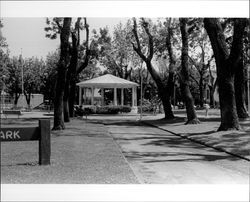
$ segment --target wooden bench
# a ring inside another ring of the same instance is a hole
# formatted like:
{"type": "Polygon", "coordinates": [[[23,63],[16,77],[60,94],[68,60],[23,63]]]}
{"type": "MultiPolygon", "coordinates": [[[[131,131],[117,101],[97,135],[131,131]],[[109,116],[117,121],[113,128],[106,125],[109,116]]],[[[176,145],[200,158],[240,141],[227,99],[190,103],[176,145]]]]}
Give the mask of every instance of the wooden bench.
{"type": "Polygon", "coordinates": [[[18,115],[18,119],[21,114],[22,116],[22,114],[20,110],[3,110],[3,113],[7,119],[7,115],[18,115]]]}

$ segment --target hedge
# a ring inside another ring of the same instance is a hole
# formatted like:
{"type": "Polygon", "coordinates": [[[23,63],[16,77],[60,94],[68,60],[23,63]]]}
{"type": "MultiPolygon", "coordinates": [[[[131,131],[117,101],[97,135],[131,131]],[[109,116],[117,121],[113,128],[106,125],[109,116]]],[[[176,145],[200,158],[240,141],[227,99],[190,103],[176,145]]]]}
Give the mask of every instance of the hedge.
{"type": "Polygon", "coordinates": [[[75,106],[75,115],[77,116],[81,116],[91,114],[114,114],[123,113],[127,113],[131,111],[131,107],[127,106],[100,106],[84,107],[84,108],[77,106],[75,106]]]}

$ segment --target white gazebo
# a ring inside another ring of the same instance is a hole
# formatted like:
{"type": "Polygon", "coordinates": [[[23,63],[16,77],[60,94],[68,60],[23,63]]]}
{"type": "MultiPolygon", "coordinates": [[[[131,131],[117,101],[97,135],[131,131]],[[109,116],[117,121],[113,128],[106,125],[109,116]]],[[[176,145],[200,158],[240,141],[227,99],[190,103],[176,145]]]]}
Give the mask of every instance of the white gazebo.
{"type": "Polygon", "coordinates": [[[89,93],[91,98],[90,104],[92,105],[96,104],[94,102],[94,98],[99,96],[96,95],[99,94],[95,91],[100,88],[101,94],[101,106],[105,105],[104,100],[104,89],[114,89],[113,105],[116,106],[118,105],[117,98],[117,89],[121,89],[121,100],[120,105],[124,105],[124,89],[132,89],[132,97],[131,104],[132,110],[133,112],[137,112],[137,89],[136,91],[137,86],[139,86],[137,83],[126,80],[115,76],[110,74],[108,74],[88,80],[77,83],[77,86],[79,86],[79,105],[86,105],[86,103],[83,103],[83,100],[86,101],[86,98],[89,93]]]}

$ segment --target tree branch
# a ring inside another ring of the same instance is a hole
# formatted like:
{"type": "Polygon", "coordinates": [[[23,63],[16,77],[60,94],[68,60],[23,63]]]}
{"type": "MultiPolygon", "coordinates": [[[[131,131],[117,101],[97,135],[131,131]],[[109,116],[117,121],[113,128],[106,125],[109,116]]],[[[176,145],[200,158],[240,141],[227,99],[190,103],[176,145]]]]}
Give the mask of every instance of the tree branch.
{"type": "Polygon", "coordinates": [[[137,44],[137,48],[133,42],[131,42],[134,50],[135,50],[135,51],[143,60],[144,61],[146,62],[147,60],[146,56],[142,53],[139,39],[137,31],[137,23],[135,18],[133,18],[133,24],[134,22],[132,31],[133,33],[137,44]]]}
{"type": "Polygon", "coordinates": [[[192,80],[193,78],[193,81],[195,81],[195,84],[196,82],[199,87],[199,83],[196,79],[191,73],[190,75],[189,75],[192,80]]]}
{"type": "Polygon", "coordinates": [[[55,19],[55,21],[57,25],[59,30],[61,31],[62,29],[62,27],[59,22],[58,19],[55,19]]]}
{"type": "Polygon", "coordinates": [[[146,58],[150,61],[152,60],[154,51],[153,48],[153,38],[149,30],[148,24],[149,26],[148,21],[147,23],[143,17],[142,19],[142,23],[143,21],[142,25],[148,37],[148,47],[149,51],[148,58],[146,58]]]}
{"type": "Polygon", "coordinates": [[[84,24],[86,31],[86,49],[84,62],[81,64],[77,71],[77,75],[78,74],[85,69],[88,65],[90,57],[89,41],[89,25],[87,24],[87,20],[88,19],[84,18],[84,24]]]}
{"type": "Polygon", "coordinates": [[[247,22],[245,19],[235,19],[234,22],[234,28],[233,41],[232,46],[228,60],[231,61],[235,61],[237,63],[240,58],[241,54],[242,54],[243,44],[243,36],[244,32],[247,22]]]}

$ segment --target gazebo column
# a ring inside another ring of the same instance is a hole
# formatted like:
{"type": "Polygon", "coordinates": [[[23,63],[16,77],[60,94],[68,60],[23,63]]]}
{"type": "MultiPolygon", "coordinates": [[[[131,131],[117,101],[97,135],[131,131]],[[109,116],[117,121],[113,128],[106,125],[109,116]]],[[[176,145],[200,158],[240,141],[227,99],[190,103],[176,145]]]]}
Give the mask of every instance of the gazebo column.
{"type": "Polygon", "coordinates": [[[104,106],[104,88],[101,88],[101,105],[104,106]]]}
{"type": "Polygon", "coordinates": [[[91,90],[91,105],[94,105],[94,89],[96,88],[92,87],[91,90]]]}
{"type": "Polygon", "coordinates": [[[114,88],[114,105],[117,106],[117,88],[114,88]]]}
{"type": "Polygon", "coordinates": [[[121,88],[121,104],[123,107],[124,103],[124,88],[121,88]]]}
{"type": "Polygon", "coordinates": [[[138,107],[137,106],[137,87],[135,85],[134,90],[134,106],[138,107]]]}
{"type": "Polygon", "coordinates": [[[134,107],[134,106],[135,101],[134,103],[135,96],[135,91],[133,86],[132,89],[132,107],[134,107]]]}
{"type": "Polygon", "coordinates": [[[137,109],[138,111],[137,106],[137,94],[136,87],[132,87],[132,107],[131,112],[136,113],[138,112],[137,109]]]}
{"type": "Polygon", "coordinates": [[[83,89],[84,95],[84,100],[83,105],[87,104],[86,103],[87,94],[86,96],[87,89],[86,88],[83,89]]]}
{"type": "Polygon", "coordinates": [[[79,86],[79,106],[83,105],[82,104],[82,88],[83,87],[79,86]]]}

